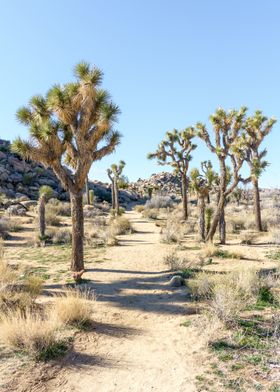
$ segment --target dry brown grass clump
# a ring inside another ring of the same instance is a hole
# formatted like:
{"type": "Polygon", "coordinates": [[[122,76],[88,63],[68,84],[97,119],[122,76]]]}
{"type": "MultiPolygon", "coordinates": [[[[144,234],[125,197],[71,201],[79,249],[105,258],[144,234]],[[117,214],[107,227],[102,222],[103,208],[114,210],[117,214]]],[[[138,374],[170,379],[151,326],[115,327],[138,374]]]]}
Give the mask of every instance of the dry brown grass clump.
{"type": "Polygon", "coordinates": [[[229,258],[230,259],[242,259],[243,257],[242,253],[238,251],[234,251],[228,252],[230,251],[221,248],[212,244],[208,244],[208,243],[204,245],[202,251],[202,256],[205,257],[229,258]]]}
{"type": "Polygon", "coordinates": [[[137,212],[142,213],[143,212],[145,208],[144,205],[135,205],[133,209],[137,212]]]}
{"type": "Polygon", "coordinates": [[[155,208],[147,208],[149,209],[144,209],[142,212],[142,216],[145,218],[156,220],[158,218],[159,214],[159,210],[155,208]]]}
{"type": "Polygon", "coordinates": [[[262,285],[264,285],[259,276],[258,272],[254,269],[247,269],[243,268],[226,274],[210,274],[206,272],[202,272],[198,274],[192,279],[188,281],[188,286],[190,289],[191,293],[196,299],[201,298],[205,298],[210,300],[209,307],[207,311],[210,316],[218,319],[225,323],[233,322],[237,317],[242,309],[249,305],[253,304],[256,300],[262,285]]]}
{"type": "Polygon", "coordinates": [[[257,233],[255,232],[249,231],[245,231],[240,234],[240,243],[246,245],[251,245],[255,242],[257,238],[257,233]]]}
{"type": "Polygon", "coordinates": [[[114,236],[119,235],[130,234],[133,232],[133,228],[130,221],[125,217],[123,216],[119,216],[114,218],[110,221],[110,229],[112,233],[114,236]]]}
{"type": "Polygon", "coordinates": [[[24,312],[18,311],[13,312],[8,312],[4,315],[1,315],[0,328],[0,339],[2,343],[14,350],[24,351],[38,359],[43,358],[47,352],[56,346],[59,342],[58,331],[61,326],[59,322],[55,318],[48,316],[43,317],[41,314],[29,311],[24,312]]]}
{"type": "Polygon", "coordinates": [[[49,229],[47,232],[47,236],[50,237],[51,240],[53,244],[59,245],[66,244],[71,244],[72,238],[72,234],[70,230],[68,229],[63,229],[65,228],[61,229],[49,229]]]}
{"type": "Polygon", "coordinates": [[[69,217],[71,216],[71,207],[69,202],[62,202],[57,199],[51,198],[53,199],[50,199],[47,206],[47,210],[57,215],[69,217]]]}
{"type": "Polygon", "coordinates": [[[178,217],[179,216],[171,214],[168,218],[166,222],[166,226],[162,231],[161,238],[161,242],[169,244],[176,243],[178,243],[182,241],[184,237],[185,228],[184,225],[178,217]]]}
{"type": "Polygon", "coordinates": [[[76,325],[81,326],[87,324],[91,319],[92,311],[92,307],[89,300],[93,298],[88,293],[83,293],[79,291],[69,289],[63,294],[57,298],[52,309],[52,313],[54,317],[64,324],[69,325],[76,325]]]}
{"type": "Polygon", "coordinates": [[[50,210],[47,209],[46,214],[46,224],[49,226],[56,226],[56,227],[61,225],[61,220],[59,216],[54,212],[50,210]]]}

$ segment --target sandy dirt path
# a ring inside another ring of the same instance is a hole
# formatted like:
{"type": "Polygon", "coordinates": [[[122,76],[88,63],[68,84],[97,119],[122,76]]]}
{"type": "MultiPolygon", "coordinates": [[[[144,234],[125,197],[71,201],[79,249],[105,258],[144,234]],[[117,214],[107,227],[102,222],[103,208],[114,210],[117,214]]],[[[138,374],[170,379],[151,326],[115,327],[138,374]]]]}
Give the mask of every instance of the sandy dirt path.
{"type": "Polygon", "coordinates": [[[107,261],[93,265],[98,266],[88,272],[86,278],[92,279],[96,293],[97,300],[93,317],[95,321],[93,330],[76,334],[74,349],[63,361],[45,368],[35,367],[33,376],[28,385],[17,386],[17,390],[35,392],[128,392],[160,392],[190,392],[195,391],[195,375],[200,373],[199,353],[200,345],[192,327],[181,326],[195,311],[192,304],[188,302],[185,289],[171,288],[169,284],[170,273],[163,261],[165,255],[170,251],[170,247],[160,243],[159,229],[153,223],[144,219],[134,212],[129,212],[125,214],[131,221],[137,232],[130,235],[122,236],[120,246],[107,249],[105,257],[107,261]]]}

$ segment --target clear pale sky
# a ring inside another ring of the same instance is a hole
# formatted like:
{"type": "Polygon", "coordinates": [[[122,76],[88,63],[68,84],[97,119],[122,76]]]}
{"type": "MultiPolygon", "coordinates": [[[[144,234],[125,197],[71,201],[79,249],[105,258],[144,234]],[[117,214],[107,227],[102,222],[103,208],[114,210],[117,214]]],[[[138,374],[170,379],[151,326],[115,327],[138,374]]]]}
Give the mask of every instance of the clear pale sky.
{"type": "MultiPolygon", "coordinates": [[[[103,86],[109,90],[122,111],[117,128],[123,135],[122,142],[116,153],[93,165],[90,177],[107,181],[106,168],[112,163],[124,158],[127,164],[125,173],[132,181],[164,169],[146,158],[147,153],[154,150],[167,130],[193,125],[198,121],[207,122],[210,114],[219,106],[226,108],[237,108],[245,104],[252,111],[261,108],[266,116],[274,116],[279,120],[266,142],[270,165],[261,179],[261,185],[267,187],[280,186],[280,73],[280,1],[276,0],[112,0],[103,1],[88,0],[0,0],[0,46],[1,50],[0,75],[0,109],[1,113],[0,138],[11,140],[18,135],[27,136],[27,130],[15,120],[15,113],[18,107],[27,103],[31,96],[39,93],[44,94],[52,84],[70,82],[74,65],[82,59],[101,67],[105,74],[103,86]]],[[[201,160],[212,157],[200,141],[191,165],[196,167],[201,160]]]]}

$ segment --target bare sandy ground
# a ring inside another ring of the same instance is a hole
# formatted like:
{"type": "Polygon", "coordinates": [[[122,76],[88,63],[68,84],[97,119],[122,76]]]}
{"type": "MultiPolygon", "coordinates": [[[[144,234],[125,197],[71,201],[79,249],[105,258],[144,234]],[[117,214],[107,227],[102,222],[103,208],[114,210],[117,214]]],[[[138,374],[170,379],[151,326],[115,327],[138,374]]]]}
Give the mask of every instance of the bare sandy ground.
{"type": "Polygon", "coordinates": [[[121,237],[121,243],[119,247],[108,248],[105,255],[106,262],[95,264],[85,276],[93,281],[96,297],[93,328],[85,332],[79,332],[76,336],[73,350],[62,360],[46,365],[35,365],[22,370],[5,391],[38,392],[128,392],[158,392],[190,392],[195,391],[195,376],[201,373],[201,344],[193,327],[187,327],[180,325],[195,316],[196,311],[193,304],[188,302],[185,289],[176,289],[169,286],[170,275],[163,260],[171,248],[159,242],[159,229],[151,222],[144,219],[134,212],[127,212],[127,216],[132,222],[137,232],[121,237]]]}

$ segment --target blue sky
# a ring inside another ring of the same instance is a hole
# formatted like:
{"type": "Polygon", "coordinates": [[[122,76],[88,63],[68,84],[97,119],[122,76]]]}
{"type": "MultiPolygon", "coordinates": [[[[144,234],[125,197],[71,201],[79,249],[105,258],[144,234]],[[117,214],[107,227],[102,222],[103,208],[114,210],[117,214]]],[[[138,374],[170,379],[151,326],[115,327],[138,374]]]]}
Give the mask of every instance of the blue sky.
{"type": "MultiPolygon", "coordinates": [[[[279,186],[280,108],[280,76],[279,72],[280,54],[280,2],[276,0],[172,0],[109,0],[105,1],[87,0],[24,0],[1,1],[0,17],[0,46],[1,50],[0,95],[1,120],[0,138],[12,139],[18,135],[27,136],[27,130],[15,121],[15,113],[18,107],[27,103],[32,95],[46,92],[51,85],[71,81],[73,66],[82,59],[97,65],[105,71],[104,86],[109,90],[122,111],[117,128],[123,135],[122,144],[113,155],[93,165],[90,178],[106,180],[106,167],[123,158],[126,162],[125,174],[133,181],[164,169],[146,158],[147,153],[154,150],[167,130],[193,125],[198,121],[207,122],[210,114],[219,106],[226,108],[237,108],[245,104],[252,111],[259,108],[268,116],[274,115],[279,120],[265,144],[268,149],[268,159],[271,164],[261,179],[261,185],[266,187],[279,186]]],[[[212,157],[200,141],[191,166],[197,166],[201,160],[212,157]]]]}

